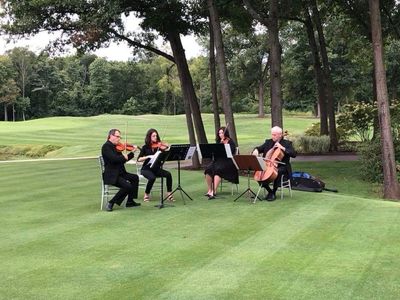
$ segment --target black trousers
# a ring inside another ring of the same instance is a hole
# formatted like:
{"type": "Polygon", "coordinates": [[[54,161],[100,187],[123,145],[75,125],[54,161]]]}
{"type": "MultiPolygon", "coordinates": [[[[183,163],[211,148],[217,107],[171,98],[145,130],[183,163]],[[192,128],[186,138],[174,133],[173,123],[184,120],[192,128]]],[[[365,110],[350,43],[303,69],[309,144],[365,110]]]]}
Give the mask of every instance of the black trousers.
{"type": "Polygon", "coordinates": [[[143,170],[142,168],[141,173],[148,181],[148,182],[146,186],[145,193],[148,194],[150,193],[155,181],[157,177],[162,177],[166,178],[167,193],[172,191],[172,176],[170,172],[163,169],[159,169],[155,171],[148,169],[143,170]]]}
{"type": "Polygon", "coordinates": [[[288,172],[286,167],[284,166],[280,166],[282,167],[278,167],[278,173],[277,177],[273,182],[273,189],[270,188],[268,182],[261,182],[261,185],[270,193],[276,193],[277,190],[281,183],[281,177],[282,175],[286,175],[288,172]]]}
{"type": "Polygon", "coordinates": [[[137,199],[138,195],[138,189],[139,177],[135,174],[127,173],[123,175],[118,177],[117,181],[118,182],[114,185],[121,188],[109,202],[121,205],[121,204],[127,195],[128,196],[127,203],[132,203],[133,199],[137,199]]]}

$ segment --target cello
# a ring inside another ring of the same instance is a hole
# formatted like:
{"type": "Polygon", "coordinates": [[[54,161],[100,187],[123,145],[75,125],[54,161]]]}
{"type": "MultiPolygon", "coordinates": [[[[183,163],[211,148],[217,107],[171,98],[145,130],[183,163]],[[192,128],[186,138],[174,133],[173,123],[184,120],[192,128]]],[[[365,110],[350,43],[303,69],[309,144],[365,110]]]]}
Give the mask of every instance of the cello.
{"type": "Polygon", "coordinates": [[[262,171],[256,171],[254,174],[254,179],[259,182],[271,182],[275,180],[277,178],[278,174],[278,163],[282,160],[284,156],[284,152],[278,147],[275,147],[270,150],[266,153],[266,158],[264,158],[266,168],[262,171]]]}

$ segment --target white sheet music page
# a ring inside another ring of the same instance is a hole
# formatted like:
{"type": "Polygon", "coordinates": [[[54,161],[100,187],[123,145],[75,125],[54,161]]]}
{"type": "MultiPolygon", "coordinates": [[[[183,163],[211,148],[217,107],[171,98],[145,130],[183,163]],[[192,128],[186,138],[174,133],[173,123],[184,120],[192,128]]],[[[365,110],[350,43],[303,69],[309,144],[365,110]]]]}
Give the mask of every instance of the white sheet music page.
{"type": "Polygon", "coordinates": [[[159,150],[153,155],[152,156],[152,157],[148,163],[149,165],[150,163],[150,168],[154,166],[153,165],[161,153],[161,151],[159,150]]]}
{"type": "Polygon", "coordinates": [[[188,150],[186,156],[185,155],[185,160],[192,159],[193,156],[196,150],[196,146],[191,146],[188,150]]]}
{"type": "Polygon", "coordinates": [[[228,144],[224,144],[227,157],[228,158],[233,158],[233,155],[232,154],[230,145],[227,143],[228,144]]]}

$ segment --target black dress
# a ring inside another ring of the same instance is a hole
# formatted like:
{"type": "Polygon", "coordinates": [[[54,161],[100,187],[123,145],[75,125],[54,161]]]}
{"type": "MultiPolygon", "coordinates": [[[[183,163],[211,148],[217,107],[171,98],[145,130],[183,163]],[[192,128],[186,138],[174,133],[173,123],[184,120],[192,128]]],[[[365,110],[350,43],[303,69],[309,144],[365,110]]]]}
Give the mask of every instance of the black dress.
{"type": "MultiPolygon", "coordinates": [[[[217,175],[224,179],[229,181],[230,182],[237,184],[239,183],[238,171],[236,167],[231,158],[216,158],[211,164],[211,165],[206,168],[204,174],[214,177],[216,175],[217,175]]],[[[229,143],[231,150],[232,154],[235,154],[236,150],[236,146],[234,142],[230,139],[229,143]]]]}

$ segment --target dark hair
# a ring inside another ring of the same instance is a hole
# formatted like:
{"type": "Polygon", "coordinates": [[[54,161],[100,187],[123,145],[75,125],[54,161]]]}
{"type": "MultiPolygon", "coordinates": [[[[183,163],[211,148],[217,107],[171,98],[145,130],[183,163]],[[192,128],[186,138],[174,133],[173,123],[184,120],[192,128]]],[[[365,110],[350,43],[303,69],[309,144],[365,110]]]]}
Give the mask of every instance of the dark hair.
{"type": "Polygon", "coordinates": [[[114,134],[118,131],[119,132],[121,131],[118,129],[112,129],[110,130],[109,130],[107,139],[109,139],[111,135],[116,135],[114,134]]]}
{"type": "Polygon", "coordinates": [[[216,136],[216,142],[218,143],[220,142],[219,133],[220,130],[223,130],[224,134],[224,138],[230,138],[230,134],[228,128],[224,126],[220,127],[217,131],[216,136]]]}
{"type": "Polygon", "coordinates": [[[157,130],[152,128],[148,130],[145,137],[145,144],[149,146],[151,145],[151,136],[154,132],[157,133],[157,142],[160,142],[160,138],[157,130]]]}

